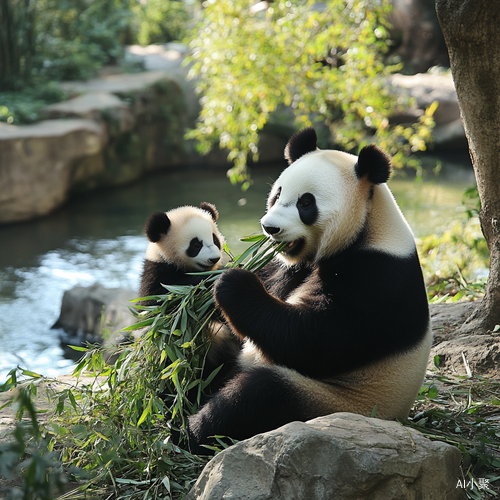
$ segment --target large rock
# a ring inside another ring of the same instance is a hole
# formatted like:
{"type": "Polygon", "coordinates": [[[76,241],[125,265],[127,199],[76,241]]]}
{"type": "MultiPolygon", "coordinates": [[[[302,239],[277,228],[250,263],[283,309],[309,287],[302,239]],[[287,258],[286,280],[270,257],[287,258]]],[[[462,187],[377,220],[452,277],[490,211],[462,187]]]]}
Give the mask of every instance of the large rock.
{"type": "Polygon", "coordinates": [[[85,341],[103,343],[103,329],[107,330],[111,335],[111,340],[115,342],[120,339],[114,333],[123,328],[132,325],[135,321],[128,308],[130,300],[137,297],[137,293],[133,290],[116,288],[110,289],[97,284],[88,287],[76,286],[69,290],[65,291],[63,296],[60,315],[53,327],[61,329],[61,341],[63,345],[82,345],[85,341]]]}
{"type": "Polygon", "coordinates": [[[256,436],[226,449],[208,463],[186,500],[217,500],[221,499],[254,500],[278,499],[289,500],[363,500],[449,500],[463,498],[463,490],[456,487],[460,472],[459,468],[461,453],[457,448],[444,443],[430,441],[417,431],[400,425],[396,422],[381,420],[348,413],[339,413],[315,419],[305,423],[293,422],[274,431],[256,436]]]}
{"type": "Polygon", "coordinates": [[[17,126],[0,123],[0,223],[25,220],[46,214],[66,201],[73,181],[74,165],[84,158],[95,158],[101,154],[107,141],[106,133],[101,125],[91,120],[74,119],[72,120],[50,120],[27,126],[17,126]]]}
{"type": "Polygon", "coordinates": [[[433,333],[434,345],[443,341],[450,340],[450,336],[464,323],[472,316],[478,305],[478,302],[473,301],[469,302],[441,303],[433,303],[429,305],[433,333]]]}
{"type": "Polygon", "coordinates": [[[434,359],[437,355],[439,359],[438,365],[441,373],[463,376],[475,374],[498,376],[498,367],[500,363],[500,331],[490,333],[483,335],[464,335],[460,333],[460,327],[472,318],[478,306],[479,302],[459,302],[455,303],[430,304],[430,311],[434,341],[429,359],[428,370],[436,368],[434,359]]]}
{"type": "Polygon", "coordinates": [[[134,121],[129,103],[120,99],[116,96],[105,92],[96,91],[83,94],[79,96],[60,103],[53,104],[46,107],[45,110],[49,118],[53,119],[62,118],[80,118],[92,120],[99,122],[106,123],[105,119],[112,120],[118,124],[117,130],[121,133],[130,131],[133,127],[134,121]]]}
{"type": "Polygon", "coordinates": [[[489,375],[497,377],[500,364],[500,331],[486,335],[458,336],[442,342],[432,348],[430,355],[429,368],[434,365],[434,357],[439,356],[439,367],[443,372],[461,376],[469,376],[474,374],[489,375]]]}
{"type": "Polygon", "coordinates": [[[448,53],[435,11],[435,0],[392,0],[393,8],[390,15],[390,22],[392,26],[390,30],[392,37],[397,39],[400,34],[400,44],[396,51],[404,63],[406,69],[412,72],[424,72],[433,66],[444,66],[449,67],[449,60],[448,53]]]}

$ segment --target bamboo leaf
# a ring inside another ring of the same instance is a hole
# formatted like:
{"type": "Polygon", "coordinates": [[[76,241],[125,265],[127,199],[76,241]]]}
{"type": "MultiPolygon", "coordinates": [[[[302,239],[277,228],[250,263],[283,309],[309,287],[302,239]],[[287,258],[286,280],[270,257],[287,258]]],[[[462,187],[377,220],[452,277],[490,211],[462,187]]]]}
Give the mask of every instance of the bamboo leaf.
{"type": "Polygon", "coordinates": [[[202,390],[203,390],[212,382],[215,377],[219,372],[222,369],[223,365],[220,365],[210,373],[210,374],[204,382],[203,380],[202,386],[202,390]]]}
{"type": "Polygon", "coordinates": [[[138,427],[145,421],[147,417],[151,412],[151,399],[148,404],[144,410],[138,422],[137,423],[137,427],[138,427]]]}
{"type": "Polygon", "coordinates": [[[256,234],[255,234],[247,236],[240,238],[240,241],[245,242],[257,242],[267,238],[264,234],[260,233],[256,234]]]}
{"type": "Polygon", "coordinates": [[[98,436],[104,440],[108,442],[111,441],[108,438],[98,431],[94,429],[93,432],[98,436]]]}
{"type": "Polygon", "coordinates": [[[145,320],[137,323],[128,327],[126,327],[120,330],[125,332],[127,331],[131,331],[139,329],[148,326],[152,325],[156,318],[149,318],[145,320]]]}

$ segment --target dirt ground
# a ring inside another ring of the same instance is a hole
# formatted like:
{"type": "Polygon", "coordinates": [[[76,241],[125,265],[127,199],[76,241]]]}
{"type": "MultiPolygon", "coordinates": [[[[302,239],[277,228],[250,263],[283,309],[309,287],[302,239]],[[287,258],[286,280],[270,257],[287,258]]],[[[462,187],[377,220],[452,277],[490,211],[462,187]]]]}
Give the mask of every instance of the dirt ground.
{"type": "Polygon", "coordinates": [[[496,378],[500,377],[500,330],[496,332],[489,332],[483,335],[462,335],[459,330],[460,326],[471,316],[477,306],[477,302],[461,302],[449,304],[430,304],[432,328],[434,339],[428,368],[434,367],[434,357],[439,355],[439,367],[443,373],[461,375],[479,374],[496,378]]]}

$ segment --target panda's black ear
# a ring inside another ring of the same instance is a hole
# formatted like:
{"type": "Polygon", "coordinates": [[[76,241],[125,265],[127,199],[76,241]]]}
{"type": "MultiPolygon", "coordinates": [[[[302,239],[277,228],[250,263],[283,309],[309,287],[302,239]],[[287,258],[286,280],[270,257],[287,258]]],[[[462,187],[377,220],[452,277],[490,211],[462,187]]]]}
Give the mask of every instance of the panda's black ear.
{"type": "Polygon", "coordinates": [[[215,205],[212,204],[207,202],[203,202],[201,203],[200,204],[200,208],[208,212],[216,223],[217,219],[218,221],[219,215],[218,211],[215,206],[215,205]]]}
{"type": "Polygon", "coordinates": [[[288,161],[289,165],[307,153],[317,150],[317,135],[315,129],[311,127],[302,130],[296,133],[291,137],[286,146],[284,152],[284,158],[288,161]]]}
{"type": "Polygon", "coordinates": [[[387,182],[390,176],[392,169],[390,156],[384,151],[373,144],[362,148],[359,154],[355,169],[356,176],[360,179],[366,177],[372,184],[379,184],[387,182]]]}
{"type": "Polygon", "coordinates": [[[170,220],[165,212],[155,212],[149,216],[144,227],[144,231],[147,237],[151,242],[155,243],[159,241],[163,235],[167,234],[171,224],[170,220]]]}

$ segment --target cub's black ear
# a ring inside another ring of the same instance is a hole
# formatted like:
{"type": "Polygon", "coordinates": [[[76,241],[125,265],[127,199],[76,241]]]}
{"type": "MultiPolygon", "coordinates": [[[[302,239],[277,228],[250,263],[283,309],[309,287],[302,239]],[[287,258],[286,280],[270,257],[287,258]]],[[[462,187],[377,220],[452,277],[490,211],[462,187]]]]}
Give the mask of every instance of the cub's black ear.
{"type": "Polygon", "coordinates": [[[373,184],[379,184],[387,182],[390,176],[392,169],[390,156],[384,151],[373,144],[362,148],[359,154],[357,162],[355,166],[355,172],[358,179],[365,177],[373,184]]]}
{"type": "Polygon", "coordinates": [[[315,129],[311,127],[302,130],[292,136],[285,147],[284,154],[285,159],[288,161],[289,165],[307,153],[317,150],[317,135],[315,129]]]}
{"type": "Polygon", "coordinates": [[[147,237],[151,242],[156,243],[161,239],[162,235],[166,235],[171,225],[170,220],[165,212],[155,212],[149,216],[144,227],[144,231],[147,237]]]}
{"type": "Polygon", "coordinates": [[[212,204],[207,202],[203,202],[201,203],[200,204],[200,208],[208,212],[216,223],[217,219],[218,221],[219,215],[218,211],[215,206],[215,205],[212,204]]]}

